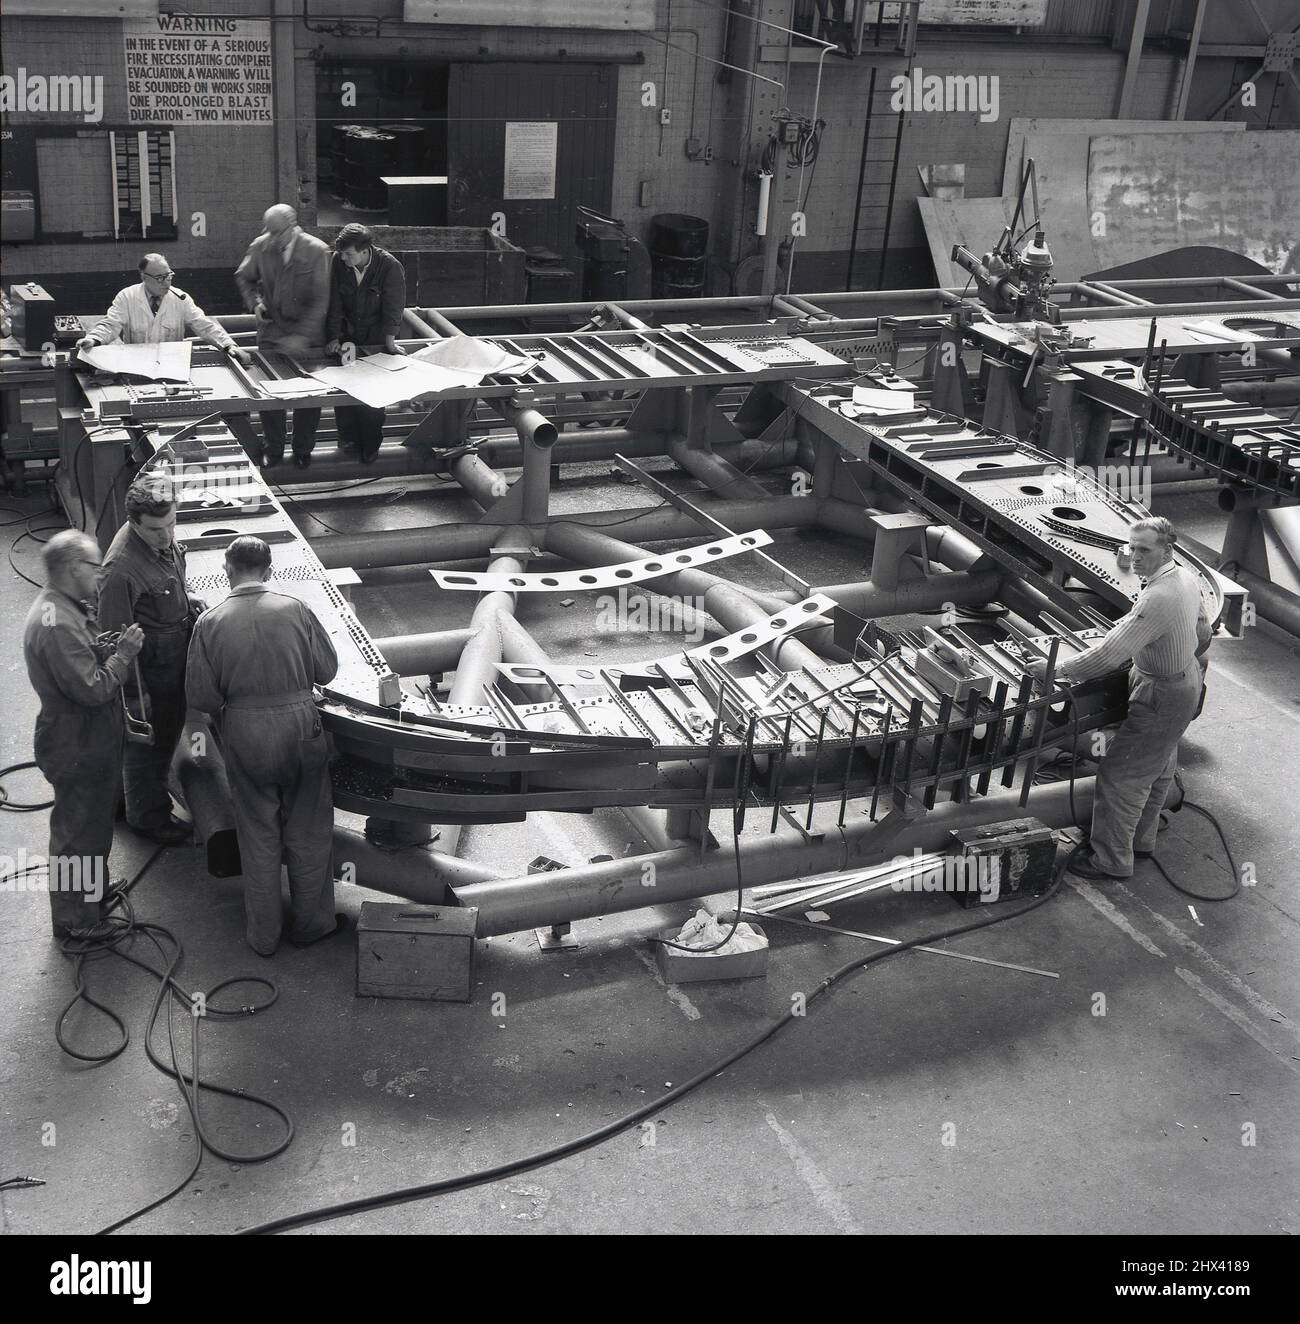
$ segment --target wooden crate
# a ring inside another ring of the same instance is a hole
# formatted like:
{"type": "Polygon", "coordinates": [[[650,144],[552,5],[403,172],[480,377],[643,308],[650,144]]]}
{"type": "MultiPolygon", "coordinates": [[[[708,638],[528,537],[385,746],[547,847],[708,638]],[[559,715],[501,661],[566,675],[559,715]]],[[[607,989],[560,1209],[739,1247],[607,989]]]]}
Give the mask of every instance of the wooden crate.
{"type": "Polygon", "coordinates": [[[401,903],[364,902],[357,925],[357,996],[368,996],[468,1002],[473,996],[478,909],[401,903]]]}
{"type": "MultiPolygon", "coordinates": [[[[525,251],[483,227],[376,225],[370,227],[376,243],[393,254],[406,268],[407,307],[450,307],[524,303],[526,295],[525,251]]],[[[341,226],[310,227],[307,231],[331,245],[341,226]]]]}

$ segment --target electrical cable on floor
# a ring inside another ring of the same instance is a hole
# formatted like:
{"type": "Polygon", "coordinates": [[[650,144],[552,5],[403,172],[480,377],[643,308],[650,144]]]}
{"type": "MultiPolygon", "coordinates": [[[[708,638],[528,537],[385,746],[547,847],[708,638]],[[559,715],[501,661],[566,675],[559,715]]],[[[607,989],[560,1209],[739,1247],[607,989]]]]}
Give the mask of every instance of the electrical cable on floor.
{"type": "Polygon", "coordinates": [[[54,533],[67,526],[61,525],[48,525],[33,529],[32,521],[44,515],[60,513],[52,504],[48,509],[38,511],[24,517],[25,530],[12,541],[7,550],[8,561],[13,572],[26,582],[39,589],[46,586],[26,574],[14,563],[13,554],[22,542],[29,538],[38,543],[44,543],[49,540],[38,536],[44,532],[54,533]]]}
{"type": "Polygon", "coordinates": [[[43,811],[53,807],[54,801],[36,802],[19,802],[11,800],[3,784],[4,778],[13,773],[38,767],[34,761],[26,761],[7,766],[0,770],[0,810],[18,813],[29,813],[43,811]]]}
{"type": "MultiPolygon", "coordinates": [[[[741,1060],[802,1015],[791,1005],[779,1018],[732,1052],[658,1098],[590,1132],[555,1147],[474,1172],[285,1216],[241,1230],[237,1235],[259,1235],[301,1227],[350,1214],[360,1213],[476,1187],[543,1167],[596,1146],[665,1109],[741,1060]]],[[[854,959],[827,975],[807,996],[803,1005],[804,1012],[841,980],[873,964],[919,946],[928,946],[1019,917],[1049,901],[1059,889],[1062,871],[1059,867],[1052,884],[1043,894],[1013,912],[989,915],[981,920],[910,939],[854,959]]]]}
{"type": "Polygon", "coordinates": [[[110,1234],[175,1197],[196,1176],[206,1151],[233,1164],[263,1163],[286,1151],[296,1130],[291,1116],[277,1104],[250,1091],[203,1080],[199,1068],[199,1022],[209,1016],[229,1020],[267,1010],[278,1000],[279,989],[271,979],[260,975],[238,975],[222,980],[200,995],[185,989],[176,978],[185,951],[172,931],[160,924],[136,918],[129,894],[166,847],[158,847],[128,883],[111,889],[105,899],[111,913],[86,933],[62,940],[61,951],[74,958],[74,994],[55,1020],[55,1037],[62,1051],[78,1061],[101,1065],[121,1055],[131,1040],[125,1021],[112,1009],[90,995],[86,975],[88,965],[113,955],[143,970],[159,981],[144,1035],[145,1052],[152,1066],[178,1083],[193,1124],[196,1146],[194,1163],[185,1177],[165,1194],[98,1230],[97,1235],[110,1234]],[[202,1090],[249,1102],[273,1112],[283,1122],[284,1138],[265,1151],[248,1154],[232,1153],[216,1143],[205,1127],[199,1107],[202,1090]],[[64,1033],[64,1023],[76,1006],[84,1001],[116,1025],[121,1042],[102,1054],[80,1051],[70,1045],[64,1033]],[[260,984],[270,991],[265,1000],[227,1007],[213,1005],[213,999],[224,990],[240,984],[260,984]],[[190,1070],[187,1074],[178,1056],[172,1002],[179,1003],[191,1020],[190,1070]],[[156,1053],[152,1041],[157,1022],[166,1005],[169,1064],[156,1053]],[[139,936],[150,940],[163,962],[161,969],[130,951],[139,936]]]}
{"type": "Polygon", "coordinates": [[[1189,800],[1185,796],[1178,808],[1191,809],[1209,821],[1215,829],[1227,858],[1233,881],[1232,890],[1222,895],[1210,895],[1192,891],[1176,882],[1153,853],[1151,861],[1173,889],[1183,895],[1205,902],[1220,902],[1230,900],[1237,896],[1242,886],[1241,871],[1219,821],[1210,810],[1189,800]]]}
{"type": "MultiPolygon", "coordinates": [[[[1185,795],[1172,813],[1187,807],[1210,822],[1217,834],[1227,859],[1233,883],[1231,890],[1221,895],[1212,895],[1193,891],[1177,882],[1153,853],[1150,858],[1155,867],[1173,889],[1183,895],[1205,902],[1223,902],[1235,898],[1241,890],[1241,871],[1236,862],[1234,854],[1218,819],[1210,810],[1189,800],[1185,795]]],[[[1072,735],[1072,748],[1069,752],[1069,801],[1072,822],[1088,837],[1090,829],[1079,822],[1074,800],[1075,781],[1077,773],[1078,716],[1073,686],[1067,686],[1073,726],[1072,735]]],[[[1047,775],[1041,780],[1061,780],[1051,772],[1051,764],[1046,766],[1047,775]]],[[[1061,761],[1066,752],[1061,750],[1054,762],[1061,761]]]]}

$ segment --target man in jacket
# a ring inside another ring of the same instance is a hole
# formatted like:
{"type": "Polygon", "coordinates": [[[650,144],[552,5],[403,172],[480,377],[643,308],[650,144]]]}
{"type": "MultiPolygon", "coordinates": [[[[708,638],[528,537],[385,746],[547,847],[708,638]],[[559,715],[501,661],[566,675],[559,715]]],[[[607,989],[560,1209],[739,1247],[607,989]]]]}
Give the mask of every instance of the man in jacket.
{"type": "Polygon", "coordinates": [[[42,551],[48,585],[33,602],[24,626],[23,649],[28,676],[41,701],[34,737],[35,761],[55,791],[49,826],[49,886],[54,937],[81,937],[98,922],[108,878],[108,856],[111,848],[124,734],[122,687],[144,640],[139,625],[129,624],[116,640],[97,643],[94,608],[100,564],[99,548],[90,536],[72,529],[55,534],[42,551]]]}
{"type": "Polygon", "coordinates": [[[290,897],[290,942],[302,947],[343,930],[342,918],[334,914],[332,851],[333,808],[326,739],[312,693],[313,684],[327,684],[337,672],[337,655],[327,632],[310,609],[298,599],[268,589],[272,553],[262,538],[242,536],[230,543],[224,562],[231,593],[198,620],[190,646],[186,686],[190,706],[220,716],[220,739],[232,793],[243,871],[247,943],[261,956],[273,956],[282,932],[280,873],[282,854],[288,866],[290,897]]]}
{"type": "Polygon", "coordinates": [[[120,341],[124,344],[144,344],[179,341],[192,334],[242,363],[250,361],[247,353],[237,347],[229,334],[194,302],[187,293],[174,285],[174,275],[166,258],[158,253],[148,253],[139,261],[140,282],[118,291],[105,316],[77,345],[80,350],[120,341]]]}
{"type": "Polygon", "coordinates": [[[127,742],[123,758],[123,777],[128,825],[159,844],[174,845],[189,839],[191,829],[173,815],[168,785],[172,761],[185,719],[184,679],[186,652],[193,621],[205,605],[187,595],[185,554],[174,538],[177,510],[174,490],[169,479],[144,477],[133,484],[124,499],[128,519],[115,536],[105,556],[99,603],[100,627],[117,631],[136,621],[145,633],[139,664],[146,694],[136,697],[133,677],[126,688],[153,727],[153,744],[127,742]]]}
{"type": "MultiPolygon", "coordinates": [[[[285,204],[276,204],[263,215],[264,232],[252,241],[234,276],[246,306],[257,318],[259,349],[301,358],[320,357],[325,345],[325,320],[329,303],[329,247],[299,227],[296,210],[285,204]]],[[[308,468],[321,412],[319,408],[293,409],[293,455],[296,466],[308,468]]],[[[266,410],[259,414],[265,439],[263,464],[269,469],[283,460],[287,431],[284,411],[266,410]]]]}
{"type": "MultiPolygon", "coordinates": [[[[354,223],[344,226],[335,239],[330,272],[330,300],[327,318],[327,353],[349,352],[343,347],[351,345],[351,355],[364,348],[380,347],[390,354],[405,354],[396,337],[401,328],[406,299],[405,271],[399,260],[386,250],[374,244],[372,233],[364,226],[354,223]]],[[[378,455],[383,437],[384,409],[357,404],[334,409],[341,448],[358,448],[362,463],[372,463],[378,455]]]]}

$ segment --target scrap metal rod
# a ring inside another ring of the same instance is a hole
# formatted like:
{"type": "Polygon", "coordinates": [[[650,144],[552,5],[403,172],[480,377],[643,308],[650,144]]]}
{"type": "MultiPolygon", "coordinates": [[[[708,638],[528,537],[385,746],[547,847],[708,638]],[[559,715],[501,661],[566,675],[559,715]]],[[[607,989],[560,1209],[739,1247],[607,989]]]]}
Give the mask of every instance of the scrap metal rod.
{"type": "MultiPolygon", "coordinates": [[[[901,945],[901,940],[853,931],[822,923],[816,923],[791,917],[744,908],[743,912],[765,920],[776,920],[780,922],[818,930],[823,930],[891,946],[901,945]]],[[[934,947],[922,945],[914,949],[932,954],[998,967],[1014,971],[1056,979],[1060,977],[1058,973],[934,947]]]]}

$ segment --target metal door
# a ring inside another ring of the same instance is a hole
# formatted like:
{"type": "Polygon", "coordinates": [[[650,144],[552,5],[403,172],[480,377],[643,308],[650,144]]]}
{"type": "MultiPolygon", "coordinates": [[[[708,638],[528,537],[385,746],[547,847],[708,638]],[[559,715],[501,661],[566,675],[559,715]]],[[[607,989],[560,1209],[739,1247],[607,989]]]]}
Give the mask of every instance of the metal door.
{"type": "Polygon", "coordinates": [[[489,226],[498,211],[506,217],[506,238],[518,247],[543,246],[566,258],[574,251],[575,208],[581,203],[607,215],[610,204],[613,167],[617,66],[567,63],[549,64],[521,63],[453,64],[450,70],[448,124],[449,225],[489,226]],[[507,125],[520,126],[511,131],[512,158],[506,157],[507,125]],[[547,140],[554,133],[553,157],[547,140]],[[554,196],[516,196],[551,192],[554,196]]]}

